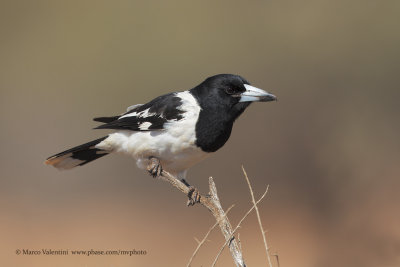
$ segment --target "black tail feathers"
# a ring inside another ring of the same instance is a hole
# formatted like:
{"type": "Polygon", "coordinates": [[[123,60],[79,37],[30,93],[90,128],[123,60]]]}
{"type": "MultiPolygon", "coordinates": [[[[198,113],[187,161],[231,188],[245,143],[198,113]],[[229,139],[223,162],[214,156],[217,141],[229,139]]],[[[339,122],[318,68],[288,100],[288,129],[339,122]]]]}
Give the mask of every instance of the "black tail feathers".
{"type": "Polygon", "coordinates": [[[109,136],[104,137],[100,138],[84,144],[75,147],[52,156],[48,158],[45,162],[45,164],[53,166],[58,169],[70,169],[75,167],[84,165],[92,161],[104,156],[110,152],[100,149],[94,147],[109,136]]]}

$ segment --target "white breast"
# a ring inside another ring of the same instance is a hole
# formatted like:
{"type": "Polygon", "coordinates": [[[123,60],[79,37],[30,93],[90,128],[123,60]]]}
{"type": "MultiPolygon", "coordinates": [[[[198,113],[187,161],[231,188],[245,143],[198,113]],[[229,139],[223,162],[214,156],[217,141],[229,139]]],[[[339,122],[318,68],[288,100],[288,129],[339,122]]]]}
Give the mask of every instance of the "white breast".
{"type": "Polygon", "coordinates": [[[196,139],[195,127],[200,111],[200,107],[195,98],[187,91],[176,93],[176,95],[182,99],[182,105],[178,108],[184,112],[182,120],[169,122],[164,125],[165,130],[147,131],[140,132],[138,131],[118,131],[109,135],[110,136],[95,147],[119,153],[126,154],[135,158],[138,166],[144,170],[147,166],[149,156],[157,157],[161,162],[164,169],[174,174],[182,174],[189,168],[205,158],[209,153],[204,152],[195,145],[196,139]]]}

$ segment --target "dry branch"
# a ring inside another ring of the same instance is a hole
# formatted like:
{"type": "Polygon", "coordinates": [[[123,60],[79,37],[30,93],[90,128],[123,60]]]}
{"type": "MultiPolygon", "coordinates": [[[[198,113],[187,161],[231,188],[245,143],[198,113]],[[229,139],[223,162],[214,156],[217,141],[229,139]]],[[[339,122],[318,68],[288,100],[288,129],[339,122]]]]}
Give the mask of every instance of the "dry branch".
{"type": "MultiPolygon", "coordinates": [[[[187,267],[189,267],[191,264],[193,260],[200,248],[205,242],[207,239],[207,238],[212,231],[219,223],[220,222],[216,222],[208,231],[202,240],[200,241],[196,239],[198,245],[192,255],[187,265],[187,267]]],[[[229,211],[233,208],[234,205],[231,205],[225,212],[225,216],[227,215],[229,211]]],[[[240,248],[241,250],[241,247],[240,248]]]]}
{"type": "MultiPolygon", "coordinates": [[[[264,193],[260,198],[260,199],[255,202],[255,205],[253,202],[253,205],[248,211],[242,218],[232,232],[231,236],[233,236],[235,232],[239,229],[242,223],[256,206],[266,195],[268,191],[269,187],[268,185],[264,193]]],[[[228,243],[229,239],[223,244],[223,245],[220,249],[220,250],[217,255],[212,265],[212,267],[215,266],[216,263],[223,250],[228,243]]]]}
{"type": "MultiPolygon", "coordinates": [[[[227,244],[229,243],[230,252],[235,263],[237,267],[244,267],[246,266],[244,262],[241,249],[238,244],[234,237],[234,233],[231,225],[221,205],[217,194],[217,190],[214,182],[212,176],[209,179],[209,190],[210,190],[208,195],[200,195],[199,203],[206,207],[214,216],[225,238],[227,244]]],[[[181,181],[166,171],[162,171],[160,178],[163,180],[168,182],[185,194],[188,195],[191,189],[181,181]]]]}

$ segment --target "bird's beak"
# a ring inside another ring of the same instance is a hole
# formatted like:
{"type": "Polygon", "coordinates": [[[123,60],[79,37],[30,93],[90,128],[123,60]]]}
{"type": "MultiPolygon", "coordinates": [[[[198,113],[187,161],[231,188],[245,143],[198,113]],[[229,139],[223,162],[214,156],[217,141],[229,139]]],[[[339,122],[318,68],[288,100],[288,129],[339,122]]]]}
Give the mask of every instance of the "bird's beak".
{"type": "Polygon", "coordinates": [[[252,102],[257,101],[262,102],[273,101],[277,100],[277,97],[261,89],[252,86],[247,84],[243,84],[246,89],[246,91],[241,94],[239,102],[252,102]]]}

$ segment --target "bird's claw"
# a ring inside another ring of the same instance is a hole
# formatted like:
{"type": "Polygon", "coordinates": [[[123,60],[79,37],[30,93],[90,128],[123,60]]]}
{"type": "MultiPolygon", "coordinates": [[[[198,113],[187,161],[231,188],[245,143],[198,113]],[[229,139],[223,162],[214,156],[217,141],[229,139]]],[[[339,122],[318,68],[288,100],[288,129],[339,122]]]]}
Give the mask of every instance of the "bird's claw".
{"type": "Polygon", "coordinates": [[[195,187],[191,186],[189,186],[189,190],[188,195],[189,199],[187,203],[187,206],[192,206],[196,204],[196,203],[200,203],[200,199],[201,197],[200,193],[195,187]]]}
{"type": "Polygon", "coordinates": [[[149,163],[147,167],[147,170],[150,174],[152,176],[155,178],[161,175],[162,171],[163,171],[162,166],[159,159],[155,157],[150,157],[149,159],[149,163]]]}

